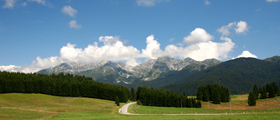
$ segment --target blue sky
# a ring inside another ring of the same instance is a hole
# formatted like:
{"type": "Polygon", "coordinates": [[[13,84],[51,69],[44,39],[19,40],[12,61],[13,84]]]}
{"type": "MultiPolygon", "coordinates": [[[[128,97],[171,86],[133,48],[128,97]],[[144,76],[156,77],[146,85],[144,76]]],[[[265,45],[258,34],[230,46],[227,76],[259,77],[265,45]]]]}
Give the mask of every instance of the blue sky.
{"type": "Polygon", "coordinates": [[[260,59],[279,55],[280,34],[280,0],[181,0],[86,0],[82,1],[74,0],[0,0],[0,53],[1,57],[0,62],[0,70],[28,72],[35,72],[41,69],[46,68],[65,62],[77,62],[81,63],[94,62],[98,62],[102,60],[121,61],[125,62],[130,65],[137,65],[147,59],[153,59],[163,56],[168,56],[181,59],[188,57],[201,61],[205,59],[215,58],[224,61],[239,57],[254,57],[260,59]]]}

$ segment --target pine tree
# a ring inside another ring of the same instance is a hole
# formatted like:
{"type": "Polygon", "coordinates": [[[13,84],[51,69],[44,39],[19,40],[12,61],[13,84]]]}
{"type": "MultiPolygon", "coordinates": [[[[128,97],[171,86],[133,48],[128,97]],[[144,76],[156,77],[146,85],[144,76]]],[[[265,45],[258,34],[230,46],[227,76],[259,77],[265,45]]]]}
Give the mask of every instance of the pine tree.
{"type": "Polygon", "coordinates": [[[256,102],[255,95],[251,92],[248,97],[248,105],[251,106],[256,106],[256,102]]]}
{"type": "Polygon", "coordinates": [[[274,89],[272,85],[268,85],[269,87],[267,89],[269,96],[268,94],[269,98],[271,98],[275,97],[275,93],[274,89]]]}
{"type": "Polygon", "coordinates": [[[254,84],[253,89],[253,94],[255,98],[255,100],[258,100],[259,93],[258,88],[256,84],[254,84]]]}
{"type": "Polygon", "coordinates": [[[217,86],[213,88],[213,92],[212,97],[213,95],[213,100],[212,100],[214,104],[220,104],[221,100],[221,95],[218,87],[217,86]]]}
{"type": "Polygon", "coordinates": [[[271,85],[274,89],[274,93],[277,94],[279,93],[279,89],[277,84],[274,82],[272,82],[271,85]]]}
{"type": "Polygon", "coordinates": [[[115,99],[115,103],[118,107],[120,103],[119,104],[119,99],[117,95],[115,99]]]}
{"type": "Polygon", "coordinates": [[[131,91],[131,100],[134,101],[135,101],[136,97],[136,94],[134,88],[132,86],[131,91]]]}
{"type": "Polygon", "coordinates": [[[203,98],[203,86],[199,86],[196,94],[197,98],[197,100],[202,100],[203,98]]]}
{"type": "Polygon", "coordinates": [[[261,93],[261,99],[263,99],[267,98],[267,91],[265,86],[264,85],[261,93]]]}

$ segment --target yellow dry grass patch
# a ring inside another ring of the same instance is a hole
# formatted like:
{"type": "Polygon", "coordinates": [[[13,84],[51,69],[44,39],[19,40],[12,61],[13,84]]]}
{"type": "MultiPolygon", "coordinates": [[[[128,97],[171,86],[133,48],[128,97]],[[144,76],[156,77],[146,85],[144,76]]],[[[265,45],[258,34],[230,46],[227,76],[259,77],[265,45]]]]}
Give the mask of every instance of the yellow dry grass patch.
{"type": "MultiPolygon", "coordinates": [[[[280,108],[280,101],[276,98],[258,99],[256,105],[257,106],[248,106],[248,95],[241,95],[235,98],[232,98],[231,105],[231,109],[234,110],[256,110],[267,109],[276,108],[280,108]]],[[[230,104],[229,102],[225,103],[218,104],[214,104],[206,102],[202,102],[202,108],[207,108],[219,110],[229,110],[230,108],[230,104]]]]}

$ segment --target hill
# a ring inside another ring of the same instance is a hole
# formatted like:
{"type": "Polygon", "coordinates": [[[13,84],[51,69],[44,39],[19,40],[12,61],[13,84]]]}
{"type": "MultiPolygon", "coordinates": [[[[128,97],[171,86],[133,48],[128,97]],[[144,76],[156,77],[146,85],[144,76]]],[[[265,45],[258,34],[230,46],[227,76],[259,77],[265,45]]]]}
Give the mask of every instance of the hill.
{"type": "Polygon", "coordinates": [[[41,94],[26,94],[13,93],[9,94],[0,94],[0,119],[10,120],[21,119],[47,119],[60,114],[70,113],[77,112],[84,112],[105,113],[113,113],[117,112],[118,108],[113,101],[104,100],[91,98],[73,97],[63,97],[53,96],[41,94]]]}
{"type": "Polygon", "coordinates": [[[280,64],[276,62],[271,62],[266,60],[262,60],[251,58],[240,58],[228,61],[227,61],[215,66],[210,68],[194,74],[188,77],[182,78],[176,81],[185,81],[184,83],[176,84],[172,84],[166,85],[161,88],[173,91],[185,92],[189,95],[194,95],[199,85],[212,84],[219,84],[228,88],[229,88],[230,92],[235,93],[247,92],[251,91],[254,84],[257,84],[258,86],[262,86],[270,82],[274,81],[278,84],[280,81],[280,64]]]}

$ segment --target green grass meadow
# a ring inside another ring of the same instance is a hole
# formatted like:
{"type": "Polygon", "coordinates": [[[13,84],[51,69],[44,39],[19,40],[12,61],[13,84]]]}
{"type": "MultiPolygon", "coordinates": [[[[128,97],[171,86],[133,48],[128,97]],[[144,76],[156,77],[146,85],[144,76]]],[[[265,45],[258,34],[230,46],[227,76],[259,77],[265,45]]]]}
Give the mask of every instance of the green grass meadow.
{"type": "Polygon", "coordinates": [[[246,114],[226,115],[125,115],[115,114],[95,113],[87,113],[81,112],[83,113],[67,113],[56,116],[50,119],[51,120],[176,120],[203,120],[275,120],[279,119],[280,116],[279,113],[268,113],[250,114],[246,114]]]}
{"type": "MultiPolygon", "coordinates": [[[[275,120],[280,118],[279,112],[259,113],[234,114],[226,115],[227,114],[219,115],[198,115],[205,113],[224,113],[230,110],[220,110],[201,108],[177,108],[155,107],[142,106],[134,105],[129,108],[129,112],[134,113],[133,107],[139,113],[148,115],[122,115],[117,112],[120,107],[125,104],[122,103],[121,106],[116,106],[114,101],[103,100],[90,98],[74,97],[65,97],[53,96],[41,94],[23,94],[13,93],[11,94],[0,94],[0,120],[35,120],[39,119],[44,120],[44,119],[57,120],[117,120],[151,120],[149,119],[158,120],[171,120],[175,119],[182,120],[188,119],[193,120],[250,120],[275,120]],[[193,114],[197,112],[197,115],[154,115],[157,114],[179,114],[183,111],[184,114],[193,114]]],[[[269,110],[275,111],[280,110],[280,107],[276,108],[272,108],[269,110]]],[[[244,110],[235,110],[235,112],[240,112],[244,110]]]]}

